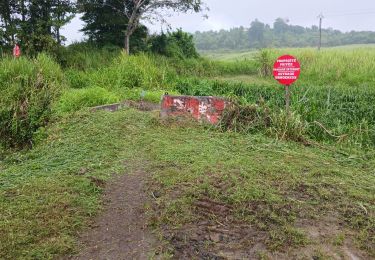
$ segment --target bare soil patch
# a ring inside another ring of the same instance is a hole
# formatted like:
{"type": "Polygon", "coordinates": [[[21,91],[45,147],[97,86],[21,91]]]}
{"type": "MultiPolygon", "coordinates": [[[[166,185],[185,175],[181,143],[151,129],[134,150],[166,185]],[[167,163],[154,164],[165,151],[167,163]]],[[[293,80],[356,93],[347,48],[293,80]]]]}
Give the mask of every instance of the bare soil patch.
{"type": "Polygon", "coordinates": [[[281,250],[275,251],[270,250],[267,245],[271,241],[267,231],[260,229],[254,225],[238,222],[231,215],[232,207],[221,203],[210,200],[206,198],[195,202],[195,214],[200,218],[194,223],[190,223],[178,228],[165,227],[163,231],[164,237],[169,242],[173,249],[173,259],[267,259],[346,259],[350,260],[369,259],[368,255],[357,248],[353,243],[350,231],[343,227],[339,220],[333,216],[325,217],[321,219],[299,221],[294,225],[305,233],[309,242],[304,246],[282,248],[281,250]],[[341,234],[345,234],[340,243],[335,242],[341,234]]]}
{"type": "Polygon", "coordinates": [[[253,226],[234,221],[230,214],[232,207],[219,202],[213,201],[207,198],[203,198],[195,203],[195,210],[200,219],[194,223],[188,224],[178,229],[167,229],[163,230],[164,238],[169,241],[174,250],[174,259],[257,259],[259,255],[258,253],[266,249],[265,245],[260,242],[266,240],[266,232],[259,230],[253,226]]]}
{"type": "Polygon", "coordinates": [[[80,259],[84,260],[93,259],[148,259],[150,253],[156,241],[151,233],[147,228],[145,212],[145,205],[148,199],[144,188],[147,175],[144,171],[140,170],[130,174],[125,174],[114,179],[106,185],[104,197],[104,207],[103,211],[94,221],[91,229],[81,235],[82,251],[76,256],[71,259],[80,259]]]}

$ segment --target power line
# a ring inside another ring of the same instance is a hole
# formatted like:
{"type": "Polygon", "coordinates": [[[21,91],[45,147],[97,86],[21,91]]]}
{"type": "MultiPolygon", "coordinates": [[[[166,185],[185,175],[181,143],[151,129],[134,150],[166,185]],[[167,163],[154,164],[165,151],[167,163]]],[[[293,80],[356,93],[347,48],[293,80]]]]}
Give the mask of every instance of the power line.
{"type": "Polygon", "coordinates": [[[363,12],[355,12],[351,13],[335,14],[326,14],[326,17],[335,17],[348,16],[363,15],[370,14],[368,15],[375,14],[375,11],[365,11],[363,12]]]}

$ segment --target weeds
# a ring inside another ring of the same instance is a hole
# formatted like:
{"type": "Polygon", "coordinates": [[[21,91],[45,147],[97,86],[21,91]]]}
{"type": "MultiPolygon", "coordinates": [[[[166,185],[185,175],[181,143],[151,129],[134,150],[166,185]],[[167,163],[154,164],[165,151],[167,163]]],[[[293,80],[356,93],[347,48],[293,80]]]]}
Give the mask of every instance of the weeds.
{"type": "Polygon", "coordinates": [[[277,112],[272,111],[269,107],[265,105],[263,101],[259,101],[259,105],[241,105],[233,103],[224,111],[219,127],[225,131],[230,131],[246,133],[265,132],[269,133],[271,136],[281,140],[289,140],[299,142],[308,143],[306,138],[308,129],[308,124],[302,120],[300,116],[293,113],[287,113],[283,111],[277,112]]]}
{"type": "Polygon", "coordinates": [[[51,116],[52,111],[51,108],[53,103],[57,98],[64,87],[64,76],[58,65],[45,55],[41,54],[35,60],[31,60],[24,58],[17,59],[7,58],[0,62],[0,125],[0,142],[7,147],[13,146],[23,146],[31,143],[33,132],[39,128],[47,124],[51,116]]]}
{"type": "MultiPolygon", "coordinates": [[[[81,91],[70,93],[80,93],[80,97],[86,96],[86,100],[78,102],[76,98],[72,98],[72,103],[68,109],[67,93],[63,95],[58,103],[66,106],[63,110],[70,111],[79,110],[80,102],[83,107],[121,99],[142,100],[158,102],[164,93],[205,96],[223,96],[240,100],[242,104],[254,106],[261,98],[270,109],[274,124],[281,127],[271,129],[267,128],[269,133],[280,138],[288,138],[300,140],[302,135],[316,141],[347,143],[369,148],[375,144],[375,113],[371,106],[375,101],[375,91],[371,85],[374,80],[373,75],[365,75],[363,69],[347,64],[354,53],[359,62],[367,71],[372,69],[372,65],[367,58],[358,58],[358,54],[372,56],[368,50],[357,50],[352,53],[335,50],[325,51],[320,54],[308,49],[294,50],[285,50],[297,56],[302,63],[303,71],[301,78],[292,89],[292,124],[285,123],[285,116],[281,111],[284,106],[284,97],[283,90],[268,76],[273,59],[282,52],[273,50],[262,50],[255,59],[232,62],[222,61],[212,61],[200,58],[196,59],[175,59],[143,54],[131,56],[120,55],[99,69],[88,60],[82,71],[72,66],[63,73],[54,72],[58,79],[57,85],[62,86],[66,83],[73,89],[100,88],[107,90],[99,92],[105,96],[92,95],[93,90],[81,91]],[[233,75],[247,74],[252,77],[251,83],[244,83],[244,76],[240,76],[238,82],[233,75]],[[285,137],[291,126],[296,134],[289,137],[285,137]],[[364,75],[358,80],[354,80],[355,76],[350,74],[357,73],[364,75]],[[210,78],[228,75],[230,80],[210,78]],[[260,69],[263,79],[256,78],[260,69]],[[112,97],[108,99],[108,93],[112,93],[112,97]],[[324,65],[320,60],[326,61],[324,65]],[[338,65],[343,71],[339,71],[338,65]],[[353,79],[347,80],[347,76],[353,79]],[[341,57],[343,61],[339,63],[341,57]]],[[[24,142],[29,142],[33,132],[44,123],[37,123],[21,135],[27,136],[24,142]]],[[[12,80],[21,83],[28,74],[27,67],[23,66],[25,70],[12,80]]],[[[10,111],[2,115],[9,118],[2,122],[10,122],[10,111]]],[[[16,133],[21,126],[15,124],[12,131],[16,133]]],[[[3,68],[2,75],[8,73],[9,69],[3,68]]],[[[11,67],[12,59],[5,59],[11,67]]],[[[110,55],[106,51],[97,55],[110,55]]],[[[6,88],[17,89],[3,83],[6,88]]],[[[26,59],[22,59],[13,63],[20,62],[26,59]]],[[[56,68],[59,66],[49,65],[56,68]]]]}
{"type": "Polygon", "coordinates": [[[267,49],[262,49],[258,54],[255,59],[256,59],[258,68],[259,74],[261,77],[270,77],[272,74],[272,67],[274,60],[272,60],[271,55],[271,51],[267,49]]]}
{"type": "Polygon", "coordinates": [[[267,130],[270,134],[278,139],[283,140],[288,140],[300,142],[306,144],[310,143],[307,140],[308,123],[303,120],[300,115],[296,115],[295,113],[288,113],[284,111],[279,112],[274,112],[271,116],[271,122],[270,126],[267,130]]]}
{"type": "Polygon", "coordinates": [[[271,126],[271,121],[270,112],[268,107],[260,107],[256,105],[248,105],[242,106],[238,104],[232,104],[225,110],[219,124],[222,129],[226,131],[242,132],[247,133],[252,133],[266,129],[271,126]]]}

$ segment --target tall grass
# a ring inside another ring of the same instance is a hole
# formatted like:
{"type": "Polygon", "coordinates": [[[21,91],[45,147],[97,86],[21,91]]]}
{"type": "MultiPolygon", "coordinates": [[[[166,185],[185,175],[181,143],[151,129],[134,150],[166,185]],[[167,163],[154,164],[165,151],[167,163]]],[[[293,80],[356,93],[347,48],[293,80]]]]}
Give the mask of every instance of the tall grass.
{"type": "Polygon", "coordinates": [[[162,64],[159,64],[154,60],[146,55],[142,54],[143,55],[133,56],[121,55],[108,67],[100,70],[92,76],[95,83],[99,86],[118,90],[121,89],[137,88],[152,89],[161,89],[165,86],[168,75],[168,68],[162,64]]]}
{"type": "Polygon", "coordinates": [[[313,49],[285,49],[283,50],[265,50],[255,55],[250,60],[226,61],[215,61],[202,58],[198,59],[174,59],[157,56],[141,54],[134,56],[119,56],[108,66],[100,69],[83,72],[71,70],[66,73],[71,84],[74,88],[97,86],[106,89],[122,98],[140,99],[140,95],[144,90],[154,96],[153,101],[160,100],[157,96],[169,91],[188,95],[213,95],[231,97],[235,97],[246,104],[255,104],[260,100],[264,100],[269,107],[276,113],[284,108],[284,89],[271,79],[270,73],[274,61],[279,55],[287,53],[294,55],[300,60],[302,68],[301,78],[292,88],[292,109],[300,118],[308,123],[306,131],[308,136],[316,140],[341,141],[349,141],[360,145],[375,144],[375,113],[372,107],[375,100],[375,88],[371,85],[375,84],[375,61],[375,52],[370,49],[343,50],[339,49],[326,50],[319,52],[313,49]],[[213,77],[227,75],[243,75],[243,74],[270,79],[249,84],[238,82],[230,82],[210,79],[213,77]]]}
{"type": "MultiPolygon", "coordinates": [[[[307,131],[309,136],[316,140],[342,141],[348,140],[355,144],[366,145],[375,145],[375,110],[372,108],[375,103],[375,88],[370,86],[359,86],[350,88],[345,86],[323,86],[308,85],[304,86],[295,86],[291,87],[292,95],[291,109],[296,113],[300,115],[302,119],[309,123],[307,131]]],[[[234,83],[225,81],[193,78],[188,79],[184,78],[176,82],[176,90],[183,94],[190,95],[210,95],[231,97],[235,97],[245,104],[256,104],[261,100],[274,111],[279,111],[284,109],[284,92],[283,87],[277,85],[267,84],[256,84],[234,83]]]]}
{"type": "Polygon", "coordinates": [[[47,124],[51,115],[51,110],[52,104],[56,99],[64,86],[64,76],[58,65],[46,55],[41,54],[37,58],[32,60],[25,58],[14,59],[12,58],[6,58],[0,62],[0,144],[7,146],[20,146],[31,143],[33,133],[40,127],[47,124]]]}
{"type": "Polygon", "coordinates": [[[74,112],[86,107],[92,107],[100,105],[109,104],[115,103],[120,101],[120,98],[115,94],[105,89],[98,87],[93,87],[91,88],[77,89],[69,90],[62,94],[62,95],[57,103],[54,108],[55,112],[60,115],[72,112],[74,112]]]}
{"type": "Polygon", "coordinates": [[[65,81],[70,87],[63,94],[55,107],[56,111],[69,112],[78,110],[83,107],[115,102],[124,99],[140,100],[144,98],[157,103],[164,92],[191,95],[215,95],[235,98],[245,104],[255,104],[260,100],[264,100],[267,106],[277,113],[284,108],[284,90],[269,76],[273,61],[280,55],[287,53],[294,55],[300,60],[302,68],[301,78],[292,88],[292,109],[296,115],[307,123],[307,134],[316,140],[347,141],[360,145],[375,144],[375,111],[372,107],[375,102],[375,61],[375,51],[368,49],[345,50],[337,49],[323,51],[319,53],[312,49],[265,50],[249,60],[229,61],[215,61],[202,58],[194,59],[177,59],[145,54],[130,56],[119,54],[115,51],[103,50],[91,54],[83,46],[76,46],[70,54],[70,61],[81,60],[76,65],[73,61],[63,73],[55,63],[44,55],[34,62],[23,58],[16,60],[6,58],[1,63],[0,74],[2,97],[2,136],[9,136],[13,133],[23,140],[30,140],[31,132],[48,121],[51,104],[58,94],[65,81]],[[49,97],[35,108],[24,114],[25,104],[29,105],[35,93],[41,93],[45,90],[51,90],[53,84],[56,90],[49,94],[39,94],[49,97]],[[236,75],[251,75],[255,80],[250,84],[239,82],[216,80],[211,78],[230,75],[231,79],[236,75]],[[89,61],[97,58],[103,65],[89,61]],[[44,87],[36,87],[41,81],[44,87]],[[22,91],[25,84],[28,91],[22,91]]]}
{"type": "MultiPolygon", "coordinates": [[[[346,49],[326,49],[319,52],[315,49],[303,48],[301,49],[267,49],[260,51],[260,54],[254,56],[253,61],[258,63],[261,72],[265,71],[272,71],[272,67],[275,60],[280,56],[286,54],[290,54],[296,57],[301,62],[301,76],[299,80],[299,84],[312,84],[321,86],[326,85],[342,85],[346,86],[365,85],[371,85],[375,83],[375,75],[373,72],[375,69],[375,50],[370,48],[346,49]]],[[[261,73],[262,76],[270,77],[270,73],[261,73]]]]}
{"type": "Polygon", "coordinates": [[[121,51],[120,47],[112,46],[108,46],[104,48],[98,48],[90,44],[84,43],[75,43],[65,48],[60,48],[58,53],[55,55],[58,61],[63,68],[71,68],[75,70],[81,70],[83,71],[93,69],[98,69],[111,64],[114,59],[120,55],[121,51]]]}

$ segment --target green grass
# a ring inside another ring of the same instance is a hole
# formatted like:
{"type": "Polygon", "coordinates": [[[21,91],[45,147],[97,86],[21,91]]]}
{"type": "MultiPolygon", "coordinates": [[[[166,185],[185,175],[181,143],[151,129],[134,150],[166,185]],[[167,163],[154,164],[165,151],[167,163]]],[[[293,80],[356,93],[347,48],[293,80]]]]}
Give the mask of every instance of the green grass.
{"type": "Polygon", "coordinates": [[[0,162],[0,234],[0,259],[51,259],[64,254],[70,253],[74,250],[76,232],[81,229],[99,208],[101,189],[92,181],[92,177],[105,180],[116,173],[126,173],[124,162],[137,157],[137,149],[131,148],[137,145],[131,138],[146,120],[142,114],[129,111],[125,113],[108,114],[104,113],[74,115],[50,127],[48,140],[30,151],[13,153],[0,162]]]}
{"type": "Polygon", "coordinates": [[[97,87],[91,87],[93,88],[75,89],[71,89],[63,93],[59,100],[56,104],[54,109],[57,114],[62,115],[81,110],[83,108],[92,107],[101,105],[110,104],[116,103],[120,101],[120,97],[113,93],[112,93],[107,90],[103,88],[97,87]]]}
{"type": "MultiPolygon", "coordinates": [[[[56,103],[60,110],[67,112],[76,111],[84,107],[116,102],[125,99],[140,100],[144,94],[146,101],[159,102],[161,95],[166,92],[173,94],[214,95],[234,97],[253,104],[262,99],[277,113],[284,107],[284,96],[282,87],[269,76],[259,77],[259,71],[270,71],[273,62],[279,54],[288,52],[297,56],[301,62],[302,68],[301,78],[292,88],[292,110],[308,123],[308,133],[312,139],[320,141],[345,141],[362,146],[372,146],[375,142],[375,119],[372,107],[375,78],[372,72],[375,68],[375,53],[373,48],[354,48],[348,49],[327,49],[319,53],[313,49],[305,49],[264,50],[261,54],[255,52],[255,58],[235,61],[216,61],[205,59],[173,59],[157,56],[142,54],[131,56],[118,55],[115,59],[112,52],[110,61],[101,67],[88,65],[80,71],[73,66],[64,71],[62,85],[68,84],[70,88],[66,90],[56,103]]],[[[40,116],[42,122],[31,126],[19,135],[27,136],[27,143],[32,143],[32,133],[39,125],[43,126],[50,116],[38,110],[37,120],[40,116]]],[[[23,115],[22,110],[15,114],[5,110],[8,119],[4,121],[8,127],[13,115],[23,115]]],[[[15,124],[9,131],[20,132],[20,124],[15,124]]],[[[11,74],[5,67],[0,74],[9,78],[11,74]]],[[[11,97],[7,102],[0,101],[5,108],[12,103],[11,97]]],[[[56,65],[55,71],[60,71],[57,75],[62,73],[56,65]]],[[[22,85],[21,77],[12,77],[18,79],[22,85]]],[[[19,102],[28,103],[20,98],[19,102]]],[[[15,87],[6,87],[7,91],[15,87]]],[[[45,105],[45,101],[37,105],[45,105]]],[[[12,65],[12,60],[7,61],[12,65]]],[[[16,66],[18,61],[13,61],[16,66]]],[[[27,59],[21,59],[27,63],[27,59]]]]}
{"type": "MultiPolygon", "coordinates": [[[[106,180],[117,173],[128,173],[136,163],[144,160],[148,161],[148,171],[153,173],[151,186],[159,188],[161,196],[158,200],[159,211],[149,213],[154,215],[152,224],[158,226],[167,225],[171,228],[196,221],[199,217],[192,206],[198,199],[207,198],[232,206],[235,210],[228,216],[238,221],[252,224],[269,234],[264,242],[270,251],[281,250],[286,247],[300,247],[309,243],[308,235],[304,229],[296,226],[297,221],[306,219],[314,223],[325,220],[321,217],[333,214],[343,224],[342,232],[355,239],[357,247],[374,256],[375,205],[374,152],[356,150],[351,148],[339,153],[334,146],[327,149],[307,147],[294,143],[277,142],[260,134],[248,135],[221,132],[200,125],[175,123],[164,124],[155,119],[156,115],[129,110],[117,112],[82,113],[63,119],[49,127],[47,140],[43,141],[30,151],[12,153],[0,161],[0,258],[11,259],[48,259],[75,252],[76,232],[84,228],[99,208],[101,188],[96,186],[92,178],[106,180]]],[[[337,238],[333,237],[332,243],[337,244],[337,238]]]]}
{"type": "MultiPolygon", "coordinates": [[[[375,93],[375,53],[372,47],[322,50],[321,54],[312,49],[270,50],[261,64],[255,52],[215,56],[216,61],[205,59],[174,60],[156,56],[118,56],[115,51],[105,55],[100,53],[92,56],[88,52],[70,57],[63,72],[49,59],[43,56],[47,65],[52,63],[53,71],[45,74],[45,87],[53,86],[59,90],[67,84],[70,88],[64,89],[50,112],[51,98],[43,93],[39,96],[47,100],[36,105],[47,106],[48,117],[41,112],[30,110],[43,120],[42,127],[53,118],[57,121],[35,131],[40,125],[24,133],[35,145],[31,151],[0,150],[0,259],[50,259],[76,252],[76,233],[84,228],[100,208],[101,187],[97,187],[95,179],[107,180],[117,173],[127,173],[140,161],[147,161],[149,169],[153,174],[151,185],[159,190],[158,211],[150,211],[155,228],[167,225],[172,229],[200,220],[194,209],[195,202],[203,198],[222,203],[235,209],[228,218],[252,225],[266,234],[263,242],[269,251],[281,251],[288,247],[302,247],[311,243],[308,232],[298,224],[301,220],[316,224],[324,221],[324,217],[333,216],[342,226],[341,232],[329,238],[333,246],[339,247],[352,238],[356,247],[374,257],[375,203],[374,171],[375,113],[373,108],[375,93]],[[178,123],[162,124],[151,114],[128,110],[115,113],[95,113],[79,112],[82,108],[116,102],[125,99],[159,102],[162,93],[200,95],[215,95],[238,98],[245,104],[266,104],[272,111],[275,125],[289,127],[281,110],[284,106],[283,89],[270,77],[259,77],[258,70],[262,65],[270,66],[278,55],[285,52],[296,55],[301,61],[303,70],[301,78],[292,88],[292,107],[299,131],[313,140],[321,142],[317,147],[306,147],[294,142],[279,142],[264,135],[279,136],[280,127],[247,133],[224,132],[192,123],[178,123]],[[340,142],[342,151],[331,143],[340,142]]],[[[29,82],[31,91],[40,85],[45,68],[37,72],[27,59],[12,60],[6,59],[0,72],[4,92],[14,97],[0,102],[3,108],[13,105],[18,109],[23,108],[14,101],[27,105],[33,95],[23,96],[22,86],[29,82]]],[[[5,111],[10,118],[16,113],[5,111]]]]}
{"type": "MultiPolygon", "coordinates": [[[[227,61],[250,60],[254,60],[259,50],[254,50],[228,50],[206,51],[202,51],[200,54],[204,57],[210,59],[222,61],[227,61]]],[[[323,51],[342,50],[351,51],[355,50],[362,49],[372,50],[375,46],[375,44],[356,44],[352,45],[339,46],[335,47],[322,48],[323,51]]],[[[282,52],[292,52],[315,49],[313,48],[285,48],[277,50],[282,50],[282,52]]]]}
{"type": "Polygon", "coordinates": [[[205,51],[201,53],[202,56],[206,58],[215,60],[224,61],[228,61],[247,60],[254,60],[256,56],[257,52],[256,50],[252,50],[234,51],[227,51],[224,50],[220,51],[205,51]]]}
{"type": "Polygon", "coordinates": [[[304,48],[298,49],[281,49],[264,51],[261,60],[258,52],[249,52],[252,58],[244,59],[241,55],[247,56],[246,52],[229,54],[239,59],[226,59],[221,61],[204,59],[189,59],[183,60],[169,59],[158,56],[139,55],[127,57],[123,56],[118,57],[108,66],[97,70],[91,69],[84,72],[70,69],[66,73],[67,80],[73,88],[82,88],[96,86],[106,89],[121,99],[139,100],[142,94],[146,93],[146,100],[158,102],[162,93],[197,95],[214,95],[238,98],[247,103],[254,104],[263,99],[270,108],[277,113],[284,108],[284,97],[283,88],[269,76],[259,77],[259,69],[263,67],[271,68],[276,57],[284,53],[290,53],[297,56],[302,66],[301,78],[292,86],[292,110],[301,116],[301,120],[306,121],[308,137],[316,141],[333,142],[344,142],[364,147],[373,146],[375,142],[375,116],[372,108],[375,77],[372,72],[375,68],[375,53],[373,48],[367,47],[353,47],[324,49],[320,53],[313,49],[304,48]]]}
{"type": "MultiPolygon", "coordinates": [[[[372,72],[375,68],[375,64],[373,61],[375,57],[375,52],[371,44],[369,47],[358,46],[343,48],[327,48],[319,52],[315,49],[309,48],[269,49],[266,63],[269,68],[272,68],[273,64],[278,57],[284,54],[290,54],[295,56],[301,63],[301,76],[299,81],[303,84],[311,84],[320,86],[327,85],[344,85],[348,87],[362,85],[373,85],[375,82],[375,77],[372,72]]],[[[253,51],[247,52],[231,52],[206,55],[206,57],[220,61],[230,61],[234,63],[246,61],[249,63],[257,62],[258,53],[253,51]]]]}
{"type": "MultiPolygon", "coordinates": [[[[358,86],[352,87],[329,85],[325,86],[305,85],[299,83],[291,86],[291,105],[292,111],[301,116],[302,120],[307,122],[307,131],[309,138],[319,141],[328,142],[342,142],[365,147],[372,147],[375,143],[375,115],[371,105],[375,102],[373,99],[375,92],[375,88],[371,86],[358,86]]],[[[176,88],[181,94],[189,95],[216,96],[234,97],[248,104],[265,103],[275,113],[280,113],[280,110],[285,110],[285,95],[284,88],[275,82],[268,80],[241,76],[238,81],[235,77],[223,77],[215,80],[194,78],[183,78],[177,81],[176,88]],[[245,79],[249,83],[244,83],[245,79]]]]}
{"type": "Polygon", "coordinates": [[[374,176],[370,166],[375,160],[356,153],[345,155],[314,148],[308,148],[292,143],[275,142],[260,135],[245,135],[213,132],[201,129],[180,128],[168,133],[168,142],[162,138],[162,128],[149,133],[149,139],[154,140],[149,148],[153,160],[157,162],[155,179],[162,189],[161,193],[167,195],[159,201],[164,209],[159,218],[159,225],[170,223],[171,226],[177,226],[185,222],[193,222],[199,218],[192,209],[193,202],[204,197],[232,206],[235,210],[233,214],[235,219],[251,223],[263,230],[269,231],[269,250],[280,250],[286,246],[299,246],[307,242],[301,233],[306,235],[303,230],[295,230],[294,224],[305,217],[318,224],[320,218],[334,212],[338,214],[338,219],[344,222],[346,228],[353,229],[362,248],[366,249],[373,254],[374,232],[374,176]],[[368,210],[367,215],[360,205],[364,206],[368,210]],[[288,241],[285,236],[292,236],[288,241]],[[250,205],[255,205],[255,209],[250,205]]]}

